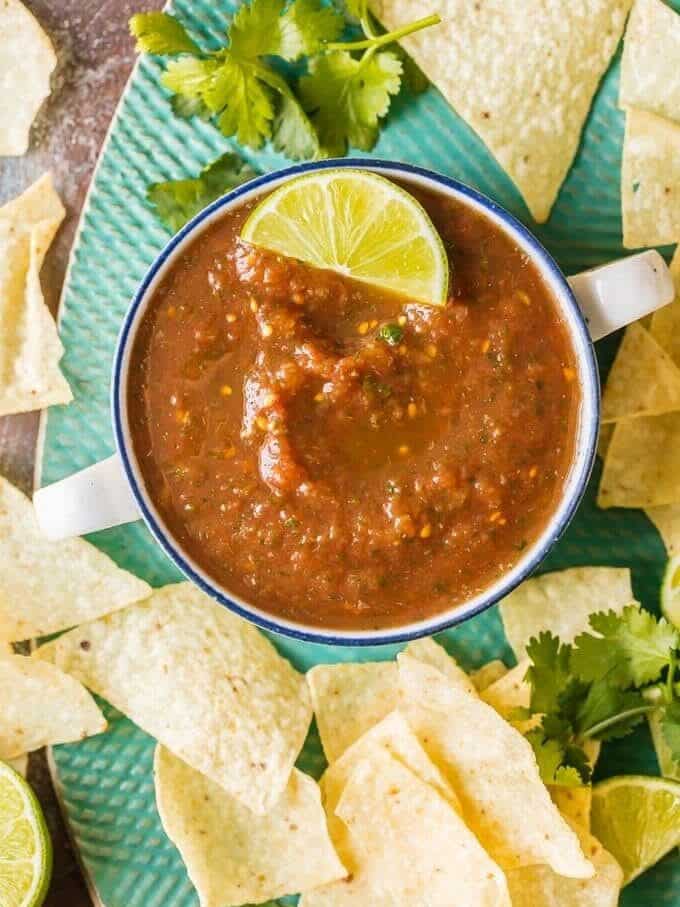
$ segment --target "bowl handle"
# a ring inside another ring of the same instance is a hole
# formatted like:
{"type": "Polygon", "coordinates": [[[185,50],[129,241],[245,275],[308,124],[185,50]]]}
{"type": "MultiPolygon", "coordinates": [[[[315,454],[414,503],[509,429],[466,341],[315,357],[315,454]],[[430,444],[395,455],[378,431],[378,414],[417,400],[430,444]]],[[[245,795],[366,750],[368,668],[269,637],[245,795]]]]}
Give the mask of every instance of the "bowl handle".
{"type": "Polygon", "coordinates": [[[34,507],[39,526],[47,538],[54,540],[80,535],[138,520],[141,516],[118,455],[114,455],[66,478],[36,491],[33,498],[34,507]]]}
{"type": "Polygon", "coordinates": [[[593,340],[597,340],[673,301],[675,293],[670,271],[660,254],[653,249],[580,273],[567,279],[583,313],[593,340]]]}

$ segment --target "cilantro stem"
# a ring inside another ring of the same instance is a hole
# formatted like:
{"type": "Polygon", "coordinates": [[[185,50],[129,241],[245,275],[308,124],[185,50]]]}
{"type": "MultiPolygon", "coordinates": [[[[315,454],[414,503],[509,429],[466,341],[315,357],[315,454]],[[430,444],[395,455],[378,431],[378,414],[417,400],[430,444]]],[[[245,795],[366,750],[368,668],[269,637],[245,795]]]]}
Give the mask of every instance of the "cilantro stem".
{"type": "Polygon", "coordinates": [[[588,738],[595,737],[612,726],[636,716],[647,714],[656,710],[657,706],[653,705],[646,705],[627,710],[610,717],[599,722],[587,729],[580,734],[580,738],[588,738]]]}
{"type": "MultiPolygon", "coordinates": [[[[364,40],[352,42],[330,42],[324,46],[330,51],[357,51],[371,49],[376,49],[399,40],[410,34],[441,22],[440,15],[432,14],[393,31],[376,37],[369,37],[364,40]]],[[[361,26],[366,30],[363,21],[361,26]]]]}
{"type": "Polygon", "coordinates": [[[669,658],[669,662],[668,673],[666,681],[665,697],[668,705],[674,700],[674,686],[677,658],[675,651],[671,650],[669,658]]]}

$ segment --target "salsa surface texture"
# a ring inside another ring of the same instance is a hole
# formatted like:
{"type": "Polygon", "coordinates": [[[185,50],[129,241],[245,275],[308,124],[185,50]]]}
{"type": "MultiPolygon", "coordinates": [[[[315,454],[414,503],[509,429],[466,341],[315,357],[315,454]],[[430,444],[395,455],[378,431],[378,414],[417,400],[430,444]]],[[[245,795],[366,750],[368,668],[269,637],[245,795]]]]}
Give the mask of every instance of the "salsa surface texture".
{"type": "Polygon", "coordinates": [[[451,278],[448,303],[442,308],[428,307],[242,243],[238,235],[252,204],[229,213],[199,236],[173,266],[152,299],[134,344],[128,402],[134,449],[151,498],[178,544],[218,583],[264,611],[323,628],[375,629],[422,619],[468,599],[506,572],[538,535],[556,507],[573,457],[580,400],[574,353],[559,312],[535,265],[491,221],[459,201],[413,191],[433,219],[449,255],[451,278]]]}

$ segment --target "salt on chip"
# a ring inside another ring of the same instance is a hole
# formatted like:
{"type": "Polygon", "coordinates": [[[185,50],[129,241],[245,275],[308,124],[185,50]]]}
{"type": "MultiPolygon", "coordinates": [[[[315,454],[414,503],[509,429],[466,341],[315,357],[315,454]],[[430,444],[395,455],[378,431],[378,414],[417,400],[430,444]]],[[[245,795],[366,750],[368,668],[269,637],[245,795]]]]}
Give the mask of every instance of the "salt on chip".
{"type": "Polygon", "coordinates": [[[0,58],[0,156],[23,155],[28,149],[30,127],[41,105],[50,92],[50,76],[56,65],[57,59],[51,41],[35,18],[19,0],[4,0],[0,5],[0,33],[2,37],[3,49],[0,58]]]}
{"type": "Polygon", "coordinates": [[[258,630],[223,607],[187,582],[163,587],[143,601],[75,629],[37,650],[36,656],[51,661],[103,697],[190,766],[208,776],[255,813],[262,814],[272,809],[285,790],[311,721],[311,706],[305,681],[258,630]]]}
{"type": "Polygon", "coordinates": [[[20,196],[0,208],[0,415],[30,411],[56,404],[68,403],[72,398],[71,390],[59,369],[63,348],[53,319],[43,299],[39,275],[46,252],[64,216],[64,209],[53,187],[50,175],[46,174],[20,196]]]}
{"type": "Polygon", "coordinates": [[[201,907],[229,907],[247,902],[258,903],[307,890],[345,877],[346,872],[330,841],[318,787],[312,778],[294,769],[282,795],[267,815],[256,816],[215,782],[193,769],[162,746],[157,746],[154,761],[154,778],[157,806],[166,834],[178,849],[199,896],[201,907]]]}
{"type": "Polygon", "coordinates": [[[399,655],[398,662],[406,717],[429,756],[451,783],[461,801],[466,821],[493,860],[505,870],[535,864],[546,864],[559,874],[575,878],[590,878],[594,868],[584,856],[575,835],[560,815],[542,781],[533,751],[528,741],[479,697],[447,682],[442,674],[406,655],[399,655]]]}
{"type": "Polygon", "coordinates": [[[350,878],[307,893],[301,900],[300,907],[393,907],[400,905],[415,907],[511,907],[505,878],[459,815],[441,795],[388,753],[382,752],[360,762],[353,768],[336,809],[336,814],[346,827],[351,848],[350,878]]]}
{"type": "Polygon", "coordinates": [[[680,124],[641,110],[630,108],[627,112],[621,178],[623,229],[623,245],[628,248],[667,244],[680,241],[680,124]]]}
{"type": "Polygon", "coordinates": [[[105,730],[107,725],[103,715],[86,689],[76,680],[55,667],[22,655],[0,655],[0,688],[3,692],[0,710],[0,760],[14,759],[44,746],[80,740],[105,730]]]}
{"type": "Polygon", "coordinates": [[[148,584],[120,568],[105,554],[83,539],[77,538],[54,542],[45,539],[39,529],[31,501],[5,479],[0,476],[0,641],[20,641],[60,631],[123,607],[149,595],[151,590],[148,584]]]}
{"type": "Polygon", "coordinates": [[[430,637],[426,637],[410,642],[403,651],[408,655],[434,667],[445,675],[449,681],[469,691],[474,691],[475,687],[471,679],[456,662],[454,658],[446,652],[444,648],[430,637]]]}
{"type": "Polygon", "coordinates": [[[482,693],[486,689],[492,684],[499,680],[507,673],[508,669],[502,661],[498,660],[493,660],[488,662],[470,674],[470,679],[478,693],[482,693]]]}
{"type": "Polygon", "coordinates": [[[670,264],[670,270],[674,283],[676,292],[674,301],[654,312],[651,318],[650,332],[657,342],[673,360],[680,369],[680,247],[678,247],[670,264]]]}
{"type": "Polygon", "coordinates": [[[399,685],[397,668],[395,662],[368,662],[318,665],[310,669],[306,675],[321,742],[327,761],[332,764],[357,740],[368,730],[379,722],[397,706],[399,685]]]}
{"type": "Polygon", "coordinates": [[[434,12],[440,15],[443,23],[403,39],[403,45],[460,116],[478,133],[521,192],[536,222],[546,221],[579,145],[581,132],[595,92],[618,45],[632,0],[599,0],[598,4],[565,3],[560,0],[490,0],[478,4],[465,0],[371,0],[374,11],[388,29],[394,29],[434,12]]]}
{"type": "Polygon", "coordinates": [[[507,876],[513,907],[617,907],[624,875],[618,863],[586,829],[571,824],[578,837],[582,848],[596,869],[591,879],[569,879],[558,875],[546,866],[527,867],[511,871],[507,876]]]}
{"type": "Polygon", "coordinates": [[[506,636],[518,660],[524,658],[528,641],[544,630],[549,631],[566,643],[572,642],[577,635],[588,628],[589,616],[594,612],[613,610],[619,614],[633,599],[630,572],[628,568],[594,567],[577,567],[545,574],[525,581],[501,601],[500,610],[506,636]]]}
{"type": "Polygon", "coordinates": [[[608,377],[602,400],[602,421],[606,423],[634,417],[657,415],[680,410],[680,369],[649,332],[636,322],[627,328],[608,377]]]}
{"type": "Polygon", "coordinates": [[[678,76],[678,62],[680,58],[680,16],[662,0],[636,0],[629,18],[624,41],[621,69],[619,102],[622,107],[636,107],[680,122],[680,80],[678,76]]]}
{"type": "Polygon", "coordinates": [[[598,494],[597,502],[600,507],[650,508],[669,504],[680,503],[680,412],[622,421],[617,424],[607,453],[598,494]]]}
{"type": "Polygon", "coordinates": [[[660,534],[665,546],[669,558],[680,554],[680,503],[648,508],[645,512],[660,534]]]}

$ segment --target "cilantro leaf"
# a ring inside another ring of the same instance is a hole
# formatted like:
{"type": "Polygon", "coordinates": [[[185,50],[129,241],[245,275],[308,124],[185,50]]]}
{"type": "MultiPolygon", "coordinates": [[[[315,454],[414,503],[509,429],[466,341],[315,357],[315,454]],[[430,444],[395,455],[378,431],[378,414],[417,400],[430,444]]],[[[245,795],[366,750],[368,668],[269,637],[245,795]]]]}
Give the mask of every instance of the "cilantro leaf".
{"type": "Polygon", "coordinates": [[[170,99],[170,103],[174,114],[183,119],[189,119],[195,116],[205,121],[209,121],[212,115],[210,111],[199,96],[191,98],[178,94],[174,94],[170,99]]]}
{"type": "Polygon", "coordinates": [[[203,92],[209,87],[212,78],[218,67],[218,63],[214,60],[205,60],[192,57],[185,57],[178,60],[169,62],[161,78],[161,83],[169,90],[188,100],[201,100],[203,92]]]}
{"type": "Polygon", "coordinates": [[[305,55],[315,54],[323,48],[324,44],[338,37],[344,25],[342,16],[331,7],[324,7],[316,0],[297,0],[286,7],[286,0],[254,0],[249,4],[242,4],[235,15],[229,29],[230,51],[242,59],[252,59],[262,56],[278,56],[287,61],[294,61],[305,55]]]}
{"type": "Polygon", "coordinates": [[[184,27],[175,17],[163,12],[149,12],[134,14],[129,21],[130,33],[137,38],[136,51],[157,55],[201,54],[201,50],[190,37],[184,27]]]}
{"type": "Polygon", "coordinates": [[[272,136],[272,143],[275,149],[293,160],[308,160],[315,159],[321,156],[317,134],[305,112],[295,96],[290,92],[280,92],[277,112],[273,123],[272,136]]]}
{"type": "Polygon", "coordinates": [[[526,737],[533,749],[538,765],[542,780],[547,784],[565,786],[577,786],[589,783],[591,775],[590,767],[585,753],[578,747],[574,745],[565,745],[563,741],[548,737],[543,728],[537,728],[527,733],[526,737]]]}
{"type": "Polygon", "coordinates": [[[676,699],[666,706],[661,722],[662,733],[667,744],[671,751],[673,760],[680,763],[680,702],[676,699]]]}
{"type": "Polygon", "coordinates": [[[527,654],[532,662],[525,676],[526,681],[531,685],[531,710],[536,713],[551,713],[559,711],[559,697],[566,689],[571,678],[569,666],[571,646],[560,644],[560,640],[547,630],[530,640],[527,646],[527,654]]]}
{"type": "Polygon", "coordinates": [[[303,105],[317,129],[322,147],[331,156],[345,155],[348,143],[363,150],[371,150],[377,141],[380,118],[385,116],[389,108],[391,97],[400,91],[402,64],[392,52],[385,51],[357,61],[348,51],[334,51],[313,60],[310,65],[310,74],[301,78],[299,86],[303,105]]]}
{"type": "Polygon", "coordinates": [[[402,63],[403,71],[403,83],[413,95],[421,94],[427,90],[430,84],[429,79],[409,54],[399,45],[396,45],[393,49],[402,63]]]}
{"type": "Polygon", "coordinates": [[[611,686],[607,678],[591,683],[587,695],[581,705],[575,718],[575,729],[578,734],[586,734],[602,741],[616,739],[626,736],[643,720],[647,712],[654,708],[635,690],[624,691],[611,686]]]}
{"type": "Polygon", "coordinates": [[[236,154],[228,152],[204,168],[198,177],[193,179],[173,180],[152,184],[147,191],[147,198],[154,207],[161,221],[174,233],[178,230],[199,211],[231,189],[255,176],[256,172],[236,154]]]}
{"type": "Polygon", "coordinates": [[[214,114],[218,114],[217,123],[222,133],[226,136],[235,135],[240,143],[258,149],[271,134],[271,124],[274,117],[274,98],[268,85],[261,80],[256,66],[240,61],[229,55],[225,55],[202,94],[203,101],[214,114]]]}
{"type": "Polygon", "coordinates": [[[669,665],[671,651],[678,646],[678,632],[664,619],[657,619],[650,613],[634,605],[626,607],[621,614],[601,612],[590,616],[590,625],[598,636],[588,633],[581,633],[575,640],[571,660],[571,669],[582,681],[591,682],[607,678],[608,682],[623,689],[633,685],[638,686],[657,680],[664,668],[669,665]]]}

